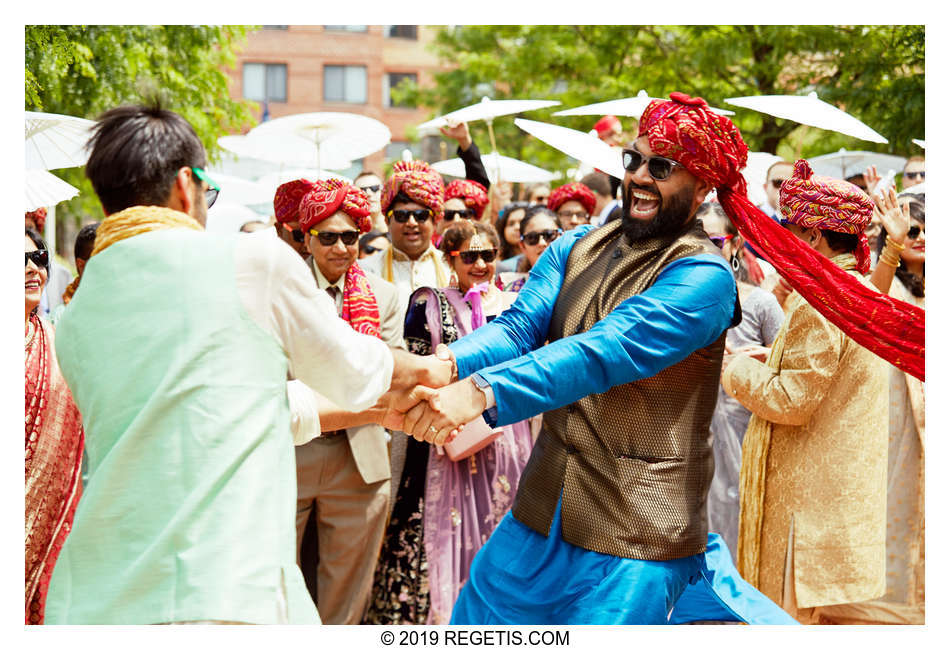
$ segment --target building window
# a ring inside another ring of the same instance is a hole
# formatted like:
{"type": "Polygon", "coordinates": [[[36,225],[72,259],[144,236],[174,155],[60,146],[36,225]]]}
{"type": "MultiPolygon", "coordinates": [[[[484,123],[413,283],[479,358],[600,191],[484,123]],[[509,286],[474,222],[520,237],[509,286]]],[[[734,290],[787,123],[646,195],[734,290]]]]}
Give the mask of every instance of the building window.
{"type": "Polygon", "coordinates": [[[259,101],[287,102],[287,64],[244,63],[243,68],[243,98],[259,101]]]}
{"type": "Polygon", "coordinates": [[[411,108],[416,108],[415,104],[407,101],[398,102],[393,99],[392,95],[392,91],[398,87],[405,79],[413,84],[417,83],[417,73],[388,73],[383,78],[383,99],[384,105],[388,107],[411,108]]]}
{"type": "Polygon", "coordinates": [[[367,25],[324,25],[325,30],[330,31],[335,31],[352,32],[363,33],[367,32],[367,25]]]}
{"type": "Polygon", "coordinates": [[[392,38],[402,38],[416,40],[418,38],[416,25],[388,25],[386,28],[386,36],[392,38]]]}
{"type": "Polygon", "coordinates": [[[325,65],[324,69],[323,82],[323,95],[325,101],[335,102],[358,103],[367,103],[367,66],[351,66],[325,65]]]}

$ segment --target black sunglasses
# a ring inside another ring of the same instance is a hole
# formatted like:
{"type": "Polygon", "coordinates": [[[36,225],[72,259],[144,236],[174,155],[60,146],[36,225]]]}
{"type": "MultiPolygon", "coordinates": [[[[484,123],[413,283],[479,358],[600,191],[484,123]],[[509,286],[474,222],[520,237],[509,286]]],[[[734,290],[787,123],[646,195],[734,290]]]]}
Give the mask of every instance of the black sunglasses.
{"type": "Polygon", "coordinates": [[[298,229],[291,228],[288,224],[282,224],[284,229],[291,233],[293,240],[298,243],[303,243],[305,240],[304,234],[302,230],[298,229]]]}
{"type": "Polygon", "coordinates": [[[391,210],[386,214],[399,223],[407,223],[410,217],[414,217],[416,222],[420,224],[428,220],[432,215],[431,209],[423,208],[424,209],[410,210],[391,210]]]}
{"type": "Polygon", "coordinates": [[[338,240],[342,240],[343,244],[347,246],[355,245],[359,239],[360,232],[355,230],[351,231],[337,232],[319,231],[312,229],[308,233],[316,236],[321,245],[328,247],[335,245],[338,240]]]}
{"type": "Polygon", "coordinates": [[[25,265],[26,267],[31,260],[37,267],[48,268],[49,266],[49,250],[41,249],[29,252],[25,252],[25,265]]]}
{"type": "Polygon", "coordinates": [[[917,179],[915,178],[925,179],[925,171],[920,171],[918,172],[907,172],[904,176],[909,179],[917,179]]]}
{"type": "Polygon", "coordinates": [[[367,245],[362,248],[362,252],[363,252],[369,255],[373,254],[380,251],[385,250],[384,248],[379,248],[371,245],[367,245]]]}
{"type": "Polygon", "coordinates": [[[201,180],[208,184],[209,187],[205,191],[206,204],[209,209],[212,207],[216,200],[220,191],[220,187],[211,179],[203,169],[196,167],[192,167],[193,174],[201,180]]]}
{"type": "Polygon", "coordinates": [[[472,219],[475,215],[474,210],[470,209],[458,210],[450,210],[446,209],[448,210],[444,210],[445,220],[448,221],[453,221],[457,217],[465,219],[472,219]]]}
{"type": "Polygon", "coordinates": [[[496,248],[478,251],[451,251],[450,255],[454,257],[459,257],[464,265],[470,265],[475,263],[479,257],[487,264],[493,262],[497,255],[497,250],[496,248]]]}
{"type": "Polygon", "coordinates": [[[645,161],[649,174],[654,180],[662,181],[667,179],[672,174],[674,167],[682,165],[674,161],[663,157],[655,156],[648,158],[638,151],[631,149],[624,149],[622,156],[623,165],[626,170],[635,173],[645,161]]]}
{"type": "Polygon", "coordinates": [[[368,194],[375,193],[379,191],[382,186],[378,184],[374,184],[376,185],[372,185],[364,186],[359,188],[364,194],[368,194]]]}
{"type": "Polygon", "coordinates": [[[521,240],[526,244],[532,246],[537,245],[542,237],[544,238],[547,243],[551,243],[559,237],[562,232],[559,228],[558,230],[550,229],[541,231],[527,233],[521,236],[521,240]]]}
{"type": "Polygon", "coordinates": [[[918,238],[922,230],[919,226],[911,226],[908,231],[907,236],[910,239],[914,239],[918,238]]]}
{"type": "Polygon", "coordinates": [[[773,188],[778,189],[780,189],[781,185],[788,179],[772,179],[771,181],[773,188]]]}

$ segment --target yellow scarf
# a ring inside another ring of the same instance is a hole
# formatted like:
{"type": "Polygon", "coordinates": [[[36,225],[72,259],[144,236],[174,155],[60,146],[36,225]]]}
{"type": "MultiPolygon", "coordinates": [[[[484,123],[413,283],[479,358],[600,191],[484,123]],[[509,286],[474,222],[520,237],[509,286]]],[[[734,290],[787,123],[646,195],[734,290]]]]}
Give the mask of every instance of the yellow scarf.
{"type": "MultiPolygon", "coordinates": [[[[443,288],[448,286],[448,280],[445,276],[442,266],[436,256],[438,254],[434,248],[430,246],[424,254],[416,261],[421,261],[425,256],[430,256],[435,267],[438,288],[443,288]]],[[[388,246],[385,251],[382,270],[384,279],[391,283],[393,282],[393,261],[394,257],[393,250],[393,246],[388,246]]]]}
{"type": "Polygon", "coordinates": [[[134,206],[108,216],[103,220],[97,229],[94,246],[91,257],[104,250],[113,244],[128,238],[156,230],[175,228],[188,228],[196,230],[203,230],[202,226],[192,217],[180,211],[158,206],[134,206]]]}

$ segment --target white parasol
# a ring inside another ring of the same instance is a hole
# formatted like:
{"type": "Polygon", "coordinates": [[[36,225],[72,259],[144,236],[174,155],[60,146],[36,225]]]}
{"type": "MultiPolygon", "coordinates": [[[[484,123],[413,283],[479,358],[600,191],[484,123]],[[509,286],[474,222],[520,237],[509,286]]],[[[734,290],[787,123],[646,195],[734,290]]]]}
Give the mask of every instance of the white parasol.
{"type": "Polygon", "coordinates": [[[269,191],[267,187],[258,182],[245,179],[213,169],[209,169],[208,173],[211,177],[220,187],[220,193],[218,201],[243,205],[253,205],[269,203],[273,201],[273,193],[269,191]]]}
{"type": "Polygon", "coordinates": [[[70,199],[79,194],[79,190],[73,186],[47,171],[42,169],[25,169],[26,213],[42,207],[49,207],[70,199]]]}
{"type": "Polygon", "coordinates": [[[912,139],[912,142],[917,145],[923,149],[925,149],[925,140],[923,139],[912,139]]]}
{"type": "MultiPolygon", "coordinates": [[[[493,100],[483,96],[480,102],[449,113],[418,125],[417,130],[422,131],[435,131],[452,123],[470,122],[480,120],[487,121],[491,130],[491,121],[496,117],[535,110],[560,105],[559,101],[541,100],[493,100]]],[[[495,148],[492,143],[493,151],[495,148]]]]}
{"type": "MultiPolygon", "coordinates": [[[[265,161],[276,164],[296,167],[311,166],[316,162],[316,150],[313,145],[295,136],[286,134],[254,135],[241,135],[223,136],[218,139],[218,145],[241,158],[248,158],[265,161]]],[[[346,169],[353,163],[350,159],[337,156],[328,152],[323,152],[321,166],[325,169],[346,169]]]]}
{"type": "Polygon", "coordinates": [[[212,233],[238,233],[243,224],[254,221],[267,223],[269,218],[259,214],[245,205],[218,199],[212,207],[208,209],[205,230],[212,233]]]}
{"type": "MultiPolygon", "coordinates": [[[[549,182],[555,179],[555,175],[549,171],[522,161],[493,152],[481,158],[486,168],[490,182],[497,183],[499,173],[501,180],[518,183],[549,182]]],[[[465,177],[464,163],[459,157],[434,163],[430,166],[440,173],[446,175],[461,178],[465,177]]]]}
{"type": "Polygon", "coordinates": [[[518,127],[551,146],[567,155],[615,177],[623,179],[624,174],[620,151],[610,146],[596,137],[586,133],[552,124],[516,118],[515,123],[518,127]]]}
{"type": "Polygon", "coordinates": [[[312,153],[309,161],[301,164],[305,166],[314,166],[319,169],[335,168],[342,169],[337,165],[330,165],[325,161],[357,160],[381,150],[391,141],[391,133],[388,127],[378,120],[358,114],[331,112],[315,112],[291,115],[272,119],[256,127],[249,132],[248,137],[288,135],[301,140],[309,146],[312,153]]]}
{"type": "MultiPolygon", "coordinates": [[[[639,119],[650,102],[656,99],[662,99],[649,96],[642,88],[635,97],[631,97],[601,102],[564,110],[553,113],[554,116],[608,115],[635,117],[639,119]]],[[[733,111],[710,107],[713,112],[722,115],[734,115],[733,111]]]]}
{"type": "Polygon", "coordinates": [[[880,143],[887,143],[887,139],[856,118],[836,107],[819,99],[814,91],[805,96],[789,95],[767,95],[730,98],[723,100],[729,104],[753,110],[806,125],[837,132],[860,139],[880,143]]]}
{"type": "Polygon", "coordinates": [[[25,116],[25,160],[27,169],[42,169],[47,170],[83,166],[88,158],[88,152],[84,149],[90,135],[89,129],[96,123],[90,120],[67,115],[26,111],[25,116]]]}
{"type": "Polygon", "coordinates": [[[836,152],[810,158],[808,162],[815,174],[844,179],[855,175],[864,173],[870,165],[876,166],[878,173],[883,176],[892,171],[896,174],[900,173],[906,162],[904,157],[865,151],[849,151],[843,148],[836,152]]]}
{"type": "Polygon", "coordinates": [[[277,188],[282,184],[291,181],[303,178],[311,181],[320,180],[338,179],[347,182],[351,182],[347,177],[324,170],[319,170],[315,168],[293,168],[269,173],[259,178],[256,183],[264,189],[269,195],[268,201],[272,202],[277,188]]]}

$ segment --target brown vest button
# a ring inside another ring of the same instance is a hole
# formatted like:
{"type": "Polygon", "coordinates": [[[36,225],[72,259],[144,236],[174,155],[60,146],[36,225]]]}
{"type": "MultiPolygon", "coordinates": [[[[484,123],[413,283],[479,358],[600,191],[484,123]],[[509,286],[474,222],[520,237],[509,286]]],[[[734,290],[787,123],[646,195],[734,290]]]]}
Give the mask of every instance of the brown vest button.
{"type": "Polygon", "coordinates": [[[622,256],[622,252],[618,249],[613,252],[612,257],[615,259],[619,258],[622,256]]]}
{"type": "Polygon", "coordinates": [[[566,448],[566,453],[569,454],[573,454],[578,453],[578,449],[574,446],[572,445],[567,445],[566,448]]]}
{"type": "Polygon", "coordinates": [[[576,407],[572,404],[566,407],[568,408],[566,409],[568,414],[572,414],[576,411],[576,407]]]}

